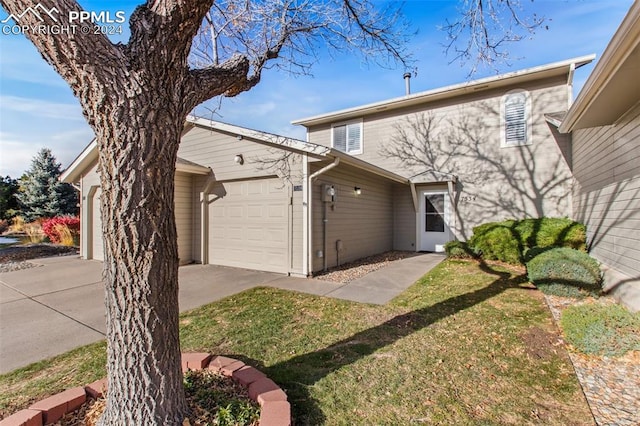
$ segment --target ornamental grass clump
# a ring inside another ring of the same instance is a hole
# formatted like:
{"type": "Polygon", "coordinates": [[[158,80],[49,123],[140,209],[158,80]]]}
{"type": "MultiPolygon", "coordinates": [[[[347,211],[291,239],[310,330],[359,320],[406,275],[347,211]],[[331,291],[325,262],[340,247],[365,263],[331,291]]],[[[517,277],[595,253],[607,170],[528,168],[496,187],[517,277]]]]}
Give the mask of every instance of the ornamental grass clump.
{"type": "Polygon", "coordinates": [[[570,306],[562,312],[561,325],[566,339],[575,349],[586,354],[613,356],[620,356],[630,351],[640,351],[640,312],[632,313],[623,306],[616,304],[604,305],[594,303],[570,306]]]}
{"type": "Polygon", "coordinates": [[[546,294],[569,297],[582,298],[586,296],[598,296],[602,289],[602,275],[597,261],[584,252],[565,247],[549,248],[535,248],[527,252],[527,257],[531,258],[526,264],[529,281],[546,294]]]}

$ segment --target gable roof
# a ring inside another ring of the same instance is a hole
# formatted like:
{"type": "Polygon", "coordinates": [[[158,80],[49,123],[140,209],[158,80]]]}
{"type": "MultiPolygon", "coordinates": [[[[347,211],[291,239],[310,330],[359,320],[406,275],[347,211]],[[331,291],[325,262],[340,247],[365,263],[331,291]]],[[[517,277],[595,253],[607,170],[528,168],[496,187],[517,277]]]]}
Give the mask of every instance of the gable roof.
{"type": "Polygon", "coordinates": [[[357,118],[383,111],[388,111],[439,100],[451,98],[469,93],[480,92],[510,85],[519,84],[540,79],[568,74],[572,77],[571,70],[589,63],[595,58],[594,54],[521,70],[453,85],[382,101],[292,121],[292,124],[299,124],[305,126],[309,126],[357,118]]]}
{"type": "Polygon", "coordinates": [[[640,59],[640,2],[635,1],[606,48],[597,64],[585,83],[574,104],[570,108],[559,129],[564,133],[583,128],[594,127],[612,124],[634,105],[640,101],[640,59]]]}
{"type": "MultiPolygon", "coordinates": [[[[220,122],[190,115],[187,118],[182,135],[197,126],[229,134],[241,139],[245,139],[277,148],[295,152],[308,154],[318,159],[332,159],[339,158],[341,163],[350,165],[400,183],[408,184],[408,179],[404,177],[359,159],[335,149],[287,137],[220,122]]],[[[94,138],[61,175],[59,179],[64,182],[73,183],[77,181],[85,170],[93,164],[98,158],[97,142],[94,138]]],[[[175,170],[195,174],[208,174],[212,169],[178,157],[175,170]]]]}
{"type": "Polygon", "coordinates": [[[408,179],[404,177],[345,153],[336,149],[279,135],[269,133],[246,128],[230,124],[193,116],[189,116],[187,120],[187,132],[190,126],[201,126],[208,129],[221,131],[233,135],[277,148],[283,149],[300,153],[305,153],[319,159],[328,158],[334,159],[339,158],[341,163],[350,165],[400,183],[408,183],[408,179]]]}
{"type": "MultiPolygon", "coordinates": [[[[86,169],[92,165],[98,158],[97,140],[94,138],[62,173],[59,177],[60,181],[68,183],[75,183],[86,169]]],[[[181,172],[205,175],[211,172],[209,168],[184,159],[178,157],[176,163],[176,170],[181,172]]]]}

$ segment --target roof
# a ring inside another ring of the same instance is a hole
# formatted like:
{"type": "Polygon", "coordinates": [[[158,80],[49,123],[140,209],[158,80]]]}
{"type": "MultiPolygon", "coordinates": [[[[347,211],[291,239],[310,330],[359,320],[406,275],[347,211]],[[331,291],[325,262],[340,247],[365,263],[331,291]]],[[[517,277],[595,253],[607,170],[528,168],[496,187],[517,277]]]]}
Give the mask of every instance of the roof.
{"type": "Polygon", "coordinates": [[[383,111],[387,111],[444,99],[454,98],[465,94],[489,90],[505,86],[523,83],[540,79],[569,74],[571,69],[590,63],[596,55],[588,55],[571,59],[485,78],[475,80],[400,97],[347,109],[314,116],[293,121],[292,124],[299,124],[305,126],[310,126],[361,117],[383,111]]]}
{"type": "Polygon", "coordinates": [[[397,182],[408,183],[407,178],[399,175],[338,150],[321,145],[260,131],[207,119],[189,116],[187,120],[189,124],[205,127],[209,129],[218,130],[244,138],[275,147],[292,151],[309,154],[317,158],[340,158],[341,163],[350,165],[370,172],[397,182]]]}
{"type": "Polygon", "coordinates": [[[561,132],[566,133],[577,129],[602,126],[612,124],[632,107],[640,101],[640,45],[640,2],[635,1],[606,48],[570,109],[560,127],[561,132]]]}
{"type": "Polygon", "coordinates": [[[557,128],[560,126],[567,112],[565,111],[561,111],[563,112],[545,113],[544,116],[546,120],[546,121],[557,128]]]}
{"type": "MultiPolygon", "coordinates": [[[[278,135],[198,117],[190,116],[186,120],[184,133],[197,126],[230,134],[240,138],[291,151],[308,154],[316,158],[340,158],[341,163],[350,165],[400,183],[408,183],[408,179],[404,177],[364,161],[345,153],[332,148],[278,135]]],[[[60,176],[61,181],[71,183],[76,182],[85,170],[93,164],[98,158],[97,142],[94,138],[80,154],[60,176]]],[[[208,174],[211,170],[206,167],[182,158],[177,158],[175,170],[195,174],[208,174]]]]}
{"type": "MultiPolygon", "coordinates": [[[[98,151],[95,137],[62,173],[59,178],[60,181],[68,183],[73,183],[77,181],[85,170],[95,162],[98,160],[98,151]]],[[[176,170],[182,172],[194,174],[200,174],[204,175],[210,172],[209,168],[184,159],[178,157],[176,163],[176,170]]]]}

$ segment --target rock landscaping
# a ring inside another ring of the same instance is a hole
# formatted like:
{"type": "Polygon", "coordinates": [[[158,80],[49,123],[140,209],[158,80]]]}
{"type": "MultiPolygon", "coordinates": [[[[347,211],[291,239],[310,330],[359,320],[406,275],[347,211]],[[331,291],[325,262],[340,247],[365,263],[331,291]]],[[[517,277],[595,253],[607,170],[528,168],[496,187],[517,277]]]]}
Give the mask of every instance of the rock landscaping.
{"type": "MultiPolygon", "coordinates": [[[[589,355],[582,354],[569,348],[568,353],[596,423],[600,425],[634,426],[640,424],[640,352],[636,351],[629,352],[625,355],[616,357],[589,355]]],[[[545,295],[546,301],[557,324],[560,321],[562,310],[577,303],[583,303],[567,297],[545,295]]],[[[601,298],[592,303],[614,303],[606,298],[601,298]]]]}
{"type": "Polygon", "coordinates": [[[29,244],[12,246],[0,249],[0,273],[4,272],[8,272],[40,266],[27,260],[45,257],[79,254],[77,247],[72,247],[43,243],[37,244],[29,244]]]}

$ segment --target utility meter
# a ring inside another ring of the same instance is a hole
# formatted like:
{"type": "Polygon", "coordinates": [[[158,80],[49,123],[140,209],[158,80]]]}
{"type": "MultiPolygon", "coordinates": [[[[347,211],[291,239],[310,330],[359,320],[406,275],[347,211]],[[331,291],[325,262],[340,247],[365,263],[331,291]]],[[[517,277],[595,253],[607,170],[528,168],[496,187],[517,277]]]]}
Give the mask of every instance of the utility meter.
{"type": "Polygon", "coordinates": [[[334,186],[332,185],[325,184],[324,186],[323,184],[323,196],[322,201],[324,202],[335,203],[336,199],[336,190],[334,186]]]}

